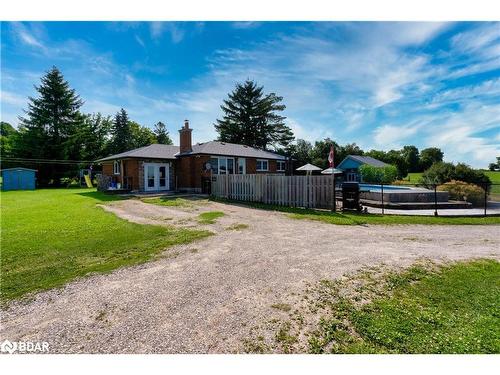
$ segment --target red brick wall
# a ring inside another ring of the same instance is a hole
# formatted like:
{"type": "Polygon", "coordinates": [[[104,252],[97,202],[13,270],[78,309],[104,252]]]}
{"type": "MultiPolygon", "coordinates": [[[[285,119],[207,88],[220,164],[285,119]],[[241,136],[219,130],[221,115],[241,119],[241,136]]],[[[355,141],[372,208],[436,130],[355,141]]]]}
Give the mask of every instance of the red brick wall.
{"type": "Polygon", "coordinates": [[[246,158],[246,173],[249,174],[255,174],[276,173],[285,173],[283,172],[277,172],[277,164],[276,160],[268,160],[268,171],[257,171],[256,168],[256,163],[257,159],[253,158],[246,158]]]}
{"type": "Polygon", "coordinates": [[[113,162],[109,163],[103,163],[102,166],[102,174],[105,175],[109,175],[109,176],[113,175],[113,162]]]}
{"type": "Polygon", "coordinates": [[[180,146],[179,147],[180,153],[188,152],[192,151],[192,129],[187,128],[183,128],[179,130],[180,142],[180,146]]]}
{"type": "Polygon", "coordinates": [[[209,161],[210,157],[205,155],[197,155],[195,156],[190,156],[182,157],[178,159],[176,164],[177,174],[177,186],[179,190],[188,189],[201,189],[201,181],[203,173],[203,167],[205,163],[209,161]]]}
{"type": "Polygon", "coordinates": [[[132,185],[132,190],[139,190],[139,161],[135,159],[131,159],[129,160],[123,160],[123,171],[122,175],[125,177],[131,177],[132,179],[131,183],[132,185]]]}

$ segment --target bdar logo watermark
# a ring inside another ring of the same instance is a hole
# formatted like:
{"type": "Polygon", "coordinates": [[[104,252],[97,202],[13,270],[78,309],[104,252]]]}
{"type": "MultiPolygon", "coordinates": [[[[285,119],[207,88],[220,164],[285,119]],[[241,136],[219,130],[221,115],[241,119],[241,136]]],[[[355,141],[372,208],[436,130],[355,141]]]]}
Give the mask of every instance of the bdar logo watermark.
{"type": "Polygon", "coordinates": [[[13,354],[14,353],[49,353],[49,343],[44,341],[40,342],[24,341],[17,341],[19,342],[14,341],[4,340],[0,345],[0,352],[5,353],[13,354]]]}

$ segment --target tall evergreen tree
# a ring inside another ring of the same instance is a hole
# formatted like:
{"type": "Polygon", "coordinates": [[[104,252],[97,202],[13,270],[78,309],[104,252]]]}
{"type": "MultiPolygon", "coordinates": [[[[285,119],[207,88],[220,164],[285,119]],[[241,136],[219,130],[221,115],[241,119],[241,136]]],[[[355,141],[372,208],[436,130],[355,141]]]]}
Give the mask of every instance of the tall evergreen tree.
{"type": "MultiPolygon", "coordinates": [[[[20,136],[17,148],[19,157],[30,158],[66,160],[74,156],[74,148],[71,142],[72,137],[82,124],[83,118],[78,110],[84,103],[71,87],[61,73],[55,66],[41,78],[41,86],[34,86],[39,95],[37,98],[29,97],[28,108],[25,112],[25,117],[20,117],[20,136]]],[[[55,185],[59,185],[60,179],[63,175],[65,170],[64,166],[53,163],[40,165],[38,175],[38,180],[42,185],[51,182],[55,185]]]]}
{"type": "Polygon", "coordinates": [[[250,146],[265,149],[271,146],[275,148],[279,146],[287,146],[294,138],[292,130],[284,124],[285,117],[277,114],[285,109],[285,105],[281,103],[283,98],[273,93],[264,95],[262,86],[259,88],[255,82],[248,80],[242,84],[238,83],[234,91],[228,94],[228,99],[225,99],[221,108],[224,114],[223,118],[216,121],[215,128],[219,135],[218,139],[221,141],[244,144],[250,146]]]}
{"type": "Polygon", "coordinates": [[[132,131],[129,120],[127,112],[122,108],[117,113],[114,118],[112,129],[111,152],[114,153],[119,153],[127,151],[134,147],[132,136],[132,131]]]}
{"type": "Polygon", "coordinates": [[[157,143],[161,144],[172,145],[173,143],[170,137],[165,124],[164,123],[160,121],[155,126],[154,131],[156,138],[157,143]]]}

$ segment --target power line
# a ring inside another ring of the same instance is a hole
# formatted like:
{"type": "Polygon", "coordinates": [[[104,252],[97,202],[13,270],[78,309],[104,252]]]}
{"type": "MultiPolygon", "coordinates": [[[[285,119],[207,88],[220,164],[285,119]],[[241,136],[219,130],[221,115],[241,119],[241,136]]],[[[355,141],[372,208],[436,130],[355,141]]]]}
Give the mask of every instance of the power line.
{"type": "Polygon", "coordinates": [[[95,164],[95,162],[93,161],[85,161],[69,160],[47,159],[22,158],[12,158],[8,157],[6,158],[2,158],[1,161],[14,162],[30,163],[41,164],[65,164],[69,165],[88,164],[95,164]]]}

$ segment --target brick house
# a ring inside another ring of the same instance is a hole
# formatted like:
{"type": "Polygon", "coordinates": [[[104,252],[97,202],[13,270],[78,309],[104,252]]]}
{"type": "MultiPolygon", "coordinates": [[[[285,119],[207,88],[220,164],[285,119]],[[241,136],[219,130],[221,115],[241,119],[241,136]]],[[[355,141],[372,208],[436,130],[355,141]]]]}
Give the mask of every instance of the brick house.
{"type": "Polygon", "coordinates": [[[272,152],[243,145],[214,141],[192,144],[192,131],[187,120],[180,130],[180,146],[154,144],[96,160],[102,165],[102,173],[104,184],[100,184],[100,190],[117,189],[117,188],[139,192],[170,191],[208,192],[211,176],[219,174],[284,174],[288,170],[289,164],[285,156],[272,152]]]}

